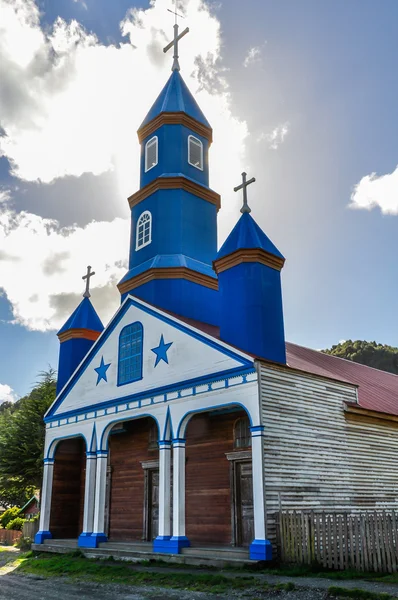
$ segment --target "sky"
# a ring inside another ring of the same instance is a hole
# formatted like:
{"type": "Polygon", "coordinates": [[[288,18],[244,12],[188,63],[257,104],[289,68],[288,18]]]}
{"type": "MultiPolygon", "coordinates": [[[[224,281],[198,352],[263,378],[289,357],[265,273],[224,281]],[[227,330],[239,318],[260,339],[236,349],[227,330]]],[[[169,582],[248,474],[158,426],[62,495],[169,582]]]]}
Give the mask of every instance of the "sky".
{"type": "MultiPolygon", "coordinates": [[[[286,340],[314,348],[326,348],[344,339],[364,339],[398,346],[395,303],[398,292],[396,258],[398,254],[398,71],[395,58],[398,54],[398,3],[394,0],[245,0],[184,0],[177,2],[182,26],[191,28],[180,44],[181,73],[213,127],[214,142],[210,154],[210,186],[223,196],[218,222],[218,241],[220,246],[239,217],[240,199],[232,188],[240,183],[242,170],[257,178],[248,193],[253,217],[287,259],[282,275],[286,340]]],[[[81,279],[88,264],[93,265],[92,301],[105,325],[118,307],[120,298],[115,285],[126,272],[129,244],[129,208],[126,198],[138,189],[139,149],[136,131],[169,76],[172,58],[161,51],[173,34],[172,0],[0,0],[0,401],[14,400],[30,391],[41,371],[57,366],[59,344],[56,333],[80,301],[85,286],[81,279]]]]}

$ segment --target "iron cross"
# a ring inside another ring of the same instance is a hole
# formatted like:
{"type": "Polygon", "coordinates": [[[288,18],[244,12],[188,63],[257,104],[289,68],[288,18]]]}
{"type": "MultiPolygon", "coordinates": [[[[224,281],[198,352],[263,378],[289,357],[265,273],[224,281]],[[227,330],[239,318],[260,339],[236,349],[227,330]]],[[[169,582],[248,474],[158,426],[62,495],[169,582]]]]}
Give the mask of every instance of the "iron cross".
{"type": "Polygon", "coordinates": [[[254,177],[247,181],[246,178],[247,175],[245,171],[242,174],[242,184],[234,188],[235,193],[241,189],[243,189],[243,205],[240,212],[245,214],[245,212],[250,213],[251,211],[250,207],[248,206],[247,197],[247,188],[250,184],[255,182],[256,181],[254,177]]]}
{"type": "Polygon", "coordinates": [[[86,287],[85,291],[83,295],[84,298],[90,298],[91,295],[89,290],[90,284],[90,278],[96,273],[91,271],[91,266],[87,266],[87,274],[81,278],[84,280],[86,280],[86,287]]]}
{"type": "Polygon", "coordinates": [[[170,48],[174,47],[173,63],[172,67],[172,71],[178,70],[179,72],[180,68],[178,58],[179,58],[178,51],[178,44],[179,40],[189,32],[188,26],[181,34],[178,34],[178,29],[179,27],[177,21],[177,16],[182,16],[177,14],[176,10],[174,11],[167,9],[167,10],[175,15],[174,34],[174,38],[172,42],[170,42],[163,50],[165,54],[170,48]]]}

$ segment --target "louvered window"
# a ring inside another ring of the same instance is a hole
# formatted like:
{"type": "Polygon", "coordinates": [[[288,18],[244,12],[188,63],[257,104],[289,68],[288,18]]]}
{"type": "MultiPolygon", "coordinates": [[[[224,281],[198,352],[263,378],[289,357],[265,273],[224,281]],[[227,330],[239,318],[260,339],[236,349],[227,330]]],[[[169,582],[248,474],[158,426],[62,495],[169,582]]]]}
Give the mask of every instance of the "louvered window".
{"type": "Polygon", "coordinates": [[[234,431],[234,449],[246,448],[251,446],[251,440],[250,423],[248,417],[242,417],[235,422],[234,431]]]}
{"type": "Polygon", "coordinates": [[[142,379],[143,343],[143,327],[140,322],[136,322],[123,328],[120,334],[119,339],[118,375],[118,385],[122,385],[142,379]]]}
{"type": "Polygon", "coordinates": [[[158,140],[157,136],[154,136],[146,143],[145,148],[145,172],[149,171],[152,168],[157,165],[158,161],[158,140]]]}
{"type": "Polygon", "coordinates": [[[193,166],[203,171],[203,146],[202,142],[198,139],[191,135],[188,138],[188,162],[193,166]]]}
{"type": "Polygon", "coordinates": [[[137,223],[136,230],[136,251],[151,243],[152,225],[152,214],[148,211],[144,211],[140,216],[137,223]]]}

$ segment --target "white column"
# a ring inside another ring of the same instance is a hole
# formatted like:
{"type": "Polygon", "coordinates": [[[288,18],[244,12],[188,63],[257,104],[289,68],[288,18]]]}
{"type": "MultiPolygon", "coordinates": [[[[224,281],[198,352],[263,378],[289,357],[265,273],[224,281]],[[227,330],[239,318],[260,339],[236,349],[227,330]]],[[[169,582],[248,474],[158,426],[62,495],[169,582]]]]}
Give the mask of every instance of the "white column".
{"type": "Polygon", "coordinates": [[[171,482],[171,442],[164,441],[159,443],[159,537],[170,537],[171,533],[170,528],[170,518],[171,482]]]}
{"type": "Polygon", "coordinates": [[[93,530],[93,535],[99,542],[108,541],[104,531],[105,525],[105,509],[106,491],[107,469],[108,451],[97,451],[96,468],[95,495],[94,523],[93,530]]]}
{"type": "Polygon", "coordinates": [[[253,491],[254,527],[255,538],[250,547],[250,558],[254,560],[270,560],[272,557],[272,547],[270,543],[266,538],[266,517],[265,494],[264,459],[263,441],[264,431],[264,426],[259,425],[251,427],[252,441],[252,469],[253,491]]]}
{"type": "Polygon", "coordinates": [[[175,439],[173,442],[173,535],[172,540],[176,541],[178,545],[177,551],[182,547],[189,545],[189,542],[185,536],[185,439],[175,439]]]}
{"type": "Polygon", "coordinates": [[[94,518],[95,498],[96,467],[97,458],[95,452],[88,452],[86,455],[86,465],[85,488],[84,503],[83,526],[83,534],[91,534],[93,531],[94,518]]]}
{"type": "Polygon", "coordinates": [[[40,507],[40,521],[39,532],[36,534],[35,543],[43,543],[44,540],[52,537],[49,531],[50,522],[52,491],[54,466],[54,459],[45,459],[44,462],[43,478],[40,507]]]}

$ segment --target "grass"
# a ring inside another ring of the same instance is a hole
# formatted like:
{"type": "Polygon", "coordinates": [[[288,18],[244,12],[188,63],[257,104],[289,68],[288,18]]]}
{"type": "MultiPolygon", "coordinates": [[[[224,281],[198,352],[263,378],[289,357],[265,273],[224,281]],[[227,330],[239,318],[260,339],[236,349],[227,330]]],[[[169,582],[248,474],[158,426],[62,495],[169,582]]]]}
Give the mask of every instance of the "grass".
{"type": "Polygon", "coordinates": [[[343,598],[353,598],[363,600],[391,600],[394,598],[392,595],[385,593],[378,593],[364,590],[356,588],[350,589],[342,587],[335,586],[331,586],[328,590],[328,594],[332,597],[343,598]]]}

